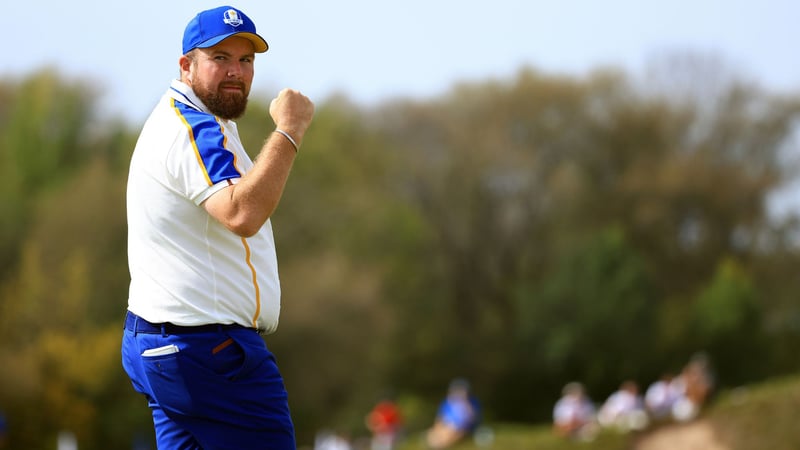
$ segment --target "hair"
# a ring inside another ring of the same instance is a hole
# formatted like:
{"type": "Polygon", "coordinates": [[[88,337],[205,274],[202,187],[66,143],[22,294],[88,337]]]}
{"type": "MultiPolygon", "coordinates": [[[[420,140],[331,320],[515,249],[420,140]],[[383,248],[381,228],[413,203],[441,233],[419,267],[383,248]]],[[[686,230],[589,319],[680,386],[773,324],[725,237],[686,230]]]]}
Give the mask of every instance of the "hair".
{"type": "MultiPolygon", "coordinates": [[[[197,64],[197,60],[196,55],[198,49],[197,48],[193,48],[188,52],[183,55],[184,56],[188,58],[191,62],[192,66],[197,64]]],[[[182,69],[179,67],[178,79],[181,79],[182,75],[182,69]]]]}

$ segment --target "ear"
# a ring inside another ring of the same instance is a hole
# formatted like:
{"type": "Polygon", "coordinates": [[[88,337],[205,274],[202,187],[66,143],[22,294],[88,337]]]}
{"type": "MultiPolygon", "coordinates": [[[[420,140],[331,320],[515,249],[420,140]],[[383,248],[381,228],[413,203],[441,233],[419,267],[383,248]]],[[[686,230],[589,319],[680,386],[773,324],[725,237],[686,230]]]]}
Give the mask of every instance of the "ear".
{"type": "Polygon", "coordinates": [[[181,75],[181,79],[184,81],[190,80],[192,59],[186,55],[182,55],[179,59],[179,66],[181,75]]]}

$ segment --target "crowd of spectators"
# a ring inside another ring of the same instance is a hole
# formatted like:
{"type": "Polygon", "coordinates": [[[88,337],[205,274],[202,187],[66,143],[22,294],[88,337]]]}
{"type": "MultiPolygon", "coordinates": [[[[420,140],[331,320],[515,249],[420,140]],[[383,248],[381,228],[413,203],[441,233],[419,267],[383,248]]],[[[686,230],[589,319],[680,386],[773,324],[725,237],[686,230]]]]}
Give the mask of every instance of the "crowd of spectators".
{"type": "MultiPolygon", "coordinates": [[[[474,435],[481,422],[481,408],[476,396],[472,392],[469,381],[463,378],[457,378],[450,382],[445,396],[437,408],[435,417],[431,425],[423,434],[424,447],[434,450],[448,449],[465,439],[474,435]]],[[[398,406],[390,396],[384,396],[367,414],[364,421],[372,436],[367,440],[363,439],[353,442],[345,435],[327,430],[321,431],[317,436],[313,450],[395,450],[403,434],[404,419],[398,406]]]]}
{"type": "Polygon", "coordinates": [[[601,429],[612,429],[622,432],[627,432],[643,430],[652,424],[668,421],[687,422],[697,417],[712,391],[714,383],[712,374],[707,358],[702,353],[692,357],[688,363],[676,374],[666,373],[649,385],[643,394],[635,380],[626,380],[598,406],[591,399],[584,385],[579,382],[570,382],[563,388],[562,393],[553,410],[553,426],[554,432],[567,438],[584,441],[591,441],[601,429]]]}
{"type": "MultiPolygon", "coordinates": [[[[595,403],[581,382],[573,381],[565,385],[553,409],[553,429],[556,434],[572,440],[591,441],[601,430],[613,430],[624,433],[643,430],[655,423],[689,421],[697,417],[712,391],[714,383],[708,359],[698,353],[677,373],[666,373],[648,385],[643,393],[635,379],[624,380],[603,402],[595,403]]],[[[471,436],[480,447],[481,429],[489,430],[481,424],[481,407],[467,380],[458,377],[449,384],[446,395],[438,407],[433,423],[422,435],[424,447],[434,450],[447,449],[471,436]]],[[[319,434],[313,450],[395,450],[403,432],[403,417],[397,404],[388,396],[379,400],[365,418],[365,425],[372,437],[354,443],[344,435],[325,431],[319,434]]]]}

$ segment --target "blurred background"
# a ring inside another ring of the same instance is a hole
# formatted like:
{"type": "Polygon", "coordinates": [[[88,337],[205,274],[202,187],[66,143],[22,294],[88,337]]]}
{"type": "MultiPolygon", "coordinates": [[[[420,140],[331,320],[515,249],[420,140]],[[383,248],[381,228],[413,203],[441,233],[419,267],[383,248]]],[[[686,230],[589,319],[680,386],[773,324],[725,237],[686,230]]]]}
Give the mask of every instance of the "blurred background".
{"type": "MultiPolygon", "coordinates": [[[[399,403],[409,435],[429,427],[452,378],[467,378],[480,401],[485,424],[548,425],[564,384],[579,380],[598,402],[630,378],[645,387],[667,372],[677,373],[695,354],[705,355],[712,366],[716,393],[798,373],[800,336],[799,186],[800,62],[794,55],[800,6],[788,1],[736,2],[533,2],[502,0],[473,6],[451,1],[379,5],[351,0],[335,3],[245,1],[235,4],[253,19],[272,48],[258,59],[248,113],[237,122],[246,148],[254,153],[273,126],[267,111],[269,100],[285,85],[303,90],[318,107],[274,221],[283,289],[281,326],[267,341],[284,373],[300,445],[310,448],[321,429],[366,437],[365,415],[388,391],[399,403]]],[[[142,122],[176,73],[183,27],[195,13],[221,3],[189,0],[114,5],[86,0],[67,2],[36,0],[12,6],[0,34],[10,48],[0,70],[0,448],[136,449],[154,448],[149,411],[121,369],[119,350],[127,293],[125,190],[128,162],[142,122]]]]}

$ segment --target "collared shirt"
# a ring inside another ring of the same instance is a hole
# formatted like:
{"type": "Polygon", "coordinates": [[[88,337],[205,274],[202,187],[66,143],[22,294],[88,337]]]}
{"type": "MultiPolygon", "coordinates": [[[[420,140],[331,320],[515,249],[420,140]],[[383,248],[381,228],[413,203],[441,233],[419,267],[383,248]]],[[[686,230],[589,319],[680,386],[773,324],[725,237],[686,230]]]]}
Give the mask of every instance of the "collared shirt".
{"type": "Polygon", "coordinates": [[[252,167],[253,163],[242,146],[235,123],[212,115],[189,86],[175,79],[145,123],[131,158],[127,192],[128,255],[131,280],[128,305],[130,311],[151,322],[169,322],[179,325],[227,324],[234,323],[272,333],[278,325],[280,305],[280,289],[274,240],[270,220],[266,221],[258,233],[245,239],[230,231],[208,214],[201,204],[215,192],[239,181],[252,167]]]}
{"type": "Polygon", "coordinates": [[[587,423],[593,419],[595,412],[594,405],[586,398],[568,395],[559,399],[555,405],[553,415],[554,423],[560,425],[565,425],[577,423],[587,423]]]}

